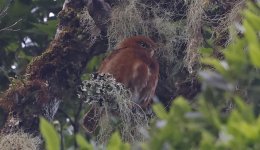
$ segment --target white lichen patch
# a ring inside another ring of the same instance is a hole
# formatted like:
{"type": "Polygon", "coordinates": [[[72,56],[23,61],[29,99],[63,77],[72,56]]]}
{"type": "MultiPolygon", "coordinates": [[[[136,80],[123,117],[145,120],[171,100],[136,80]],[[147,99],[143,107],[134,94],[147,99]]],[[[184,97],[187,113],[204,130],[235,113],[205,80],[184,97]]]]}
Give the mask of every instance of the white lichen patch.
{"type": "Polygon", "coordinates": [[[145,112],[141,108],[138,104],[134,103],[131,99],[131,92],[125,88],[121,83],[116,82],[112,76],[108,74],[100,74],[102,75],[94,74],[90,80],[83,81],[83,85],[81,87],[81,93],[79,93],[79,97],[84,100],[87,104],[91,105],[95,105],[95,107],[98,107],[101,116],[95,118],[99,118],[98,122],[98,133],[96,139],[98,143],[106,143],[109,138],[113,132],[117,130],[120,131],[123,140],[130,142],[138,142],[144,140],[144,136],[139,129],[143,128],[148,129],[148,119],[145,112]]]}

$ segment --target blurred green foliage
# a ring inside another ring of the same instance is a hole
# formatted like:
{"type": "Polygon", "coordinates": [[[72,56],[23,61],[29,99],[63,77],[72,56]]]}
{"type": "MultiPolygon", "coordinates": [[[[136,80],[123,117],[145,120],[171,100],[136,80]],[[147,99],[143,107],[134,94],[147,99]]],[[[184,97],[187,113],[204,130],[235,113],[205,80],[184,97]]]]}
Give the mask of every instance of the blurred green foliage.
{"type": "Polygon", "coordinates": [[[49,123],[48,122],[46,119],[42,118],[40,118],[40,130],[42,134],[42,135],[45,140],[46,149],[51,150],[59,150],[60,148],[60,138],[54,127],[49,123]]]}
{"type": "MultiPolygon", "coordinates": [[[[197,97],[196,103],[192,105],[188,101],[181,97],[174,100],[169,111],[166,111],[163,105],[159,104],[152,105],[157,118],[151,122],[151,128],[149,131],[149,138],[138,146],[131,145],[132,149],[157,150],[159,149],[174,150],[198,149],[203,150],[260,150],[260,115],[259,117],[260,104],[259,96],[260,90],[260,41],[259,37],[260,29],[260,4],[251,2],[248,5],[246,10],[242,13],[244,17],[241,29],[242,36],[237,36],[224,51],[224,59],[220,60],[214,58],[209,54],[213,51],[209,49],[201,49],[202,57],[201,62],[205,64],[205,69],[199,73],[202,84],[202,91],[197,97]],[[210,66],[208,70],[206,66],[210,66]]],[[[130,149],[130,145],[121,141],[118,131],[112,135],[106,147],[113,150],[130,149]]],[[[77,140],[80,149],[88,150],[97,149],[97,147],[93,146],[88,142],[82,136],[78,135],[77,140]]]]}
{"type": "Polygon", "coordinates": [[[64,0],[0,0],[0,92],[6,89],[9,85],[10,81],[9,77],[13,77],[18,76],[23,72],[31,58],[38,55],[42,53],[48,45],[48,44],[54,36],[57,26],[57,13],[61,10],[62,6],[64,0]]]}

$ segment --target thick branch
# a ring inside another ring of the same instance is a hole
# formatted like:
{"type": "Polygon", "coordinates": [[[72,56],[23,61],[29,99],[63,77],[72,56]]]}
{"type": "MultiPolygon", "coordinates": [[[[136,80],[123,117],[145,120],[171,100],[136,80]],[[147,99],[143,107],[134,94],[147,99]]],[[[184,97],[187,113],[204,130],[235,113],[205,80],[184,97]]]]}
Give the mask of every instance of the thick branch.
{"type": "Polygon", "coordinates": [[[42,55],[35,58],[29,65],[22,81],[18,80],[13,82],[9,89],[4,93],[0,100],[0,107],[4,109],[8,114],[8,118],[2,131],[5,133],[11,132],[21,128],[27,132],[34,133],[38,133],[38,117],[43,116],[51,120],[56,112],[57,109],[60,102],[63,98],[64,92],[75,89],[79,82],[80,76],[88,60],[97,54],[104,52],[107,48],[105,44],[107,43],[106,32],[108,21],[110,14],[110,6],[102,0],[78,0],[76,1],[66,1],[62,10],[59,14],[59,18],[60,20],[55,38],[50,44],[46,51],[42,55]]]}

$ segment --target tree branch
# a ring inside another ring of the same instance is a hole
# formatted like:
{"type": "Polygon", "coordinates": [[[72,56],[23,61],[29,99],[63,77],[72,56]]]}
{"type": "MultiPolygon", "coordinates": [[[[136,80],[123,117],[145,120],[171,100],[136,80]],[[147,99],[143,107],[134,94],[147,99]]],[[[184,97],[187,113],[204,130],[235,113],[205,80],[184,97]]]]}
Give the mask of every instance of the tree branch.
{"type": "Polygon", "coordinates": [[[32,60],[27,69],[22,82],[18,80],[14,81],[0,99],[0,107],[4,109],[8,115],[5,125],[1,130],[2,133],[9,133],[22,129],[26,132],[38,134],[38,128],[39,116],[43,116],[51,121],[58,108],[59,103],[63,100],[65,96],[73,96],[71,95],[66,95],[67,91],[75,91],[77,86],[80,82],[80,77],[86,64],[93,56],[104,52],[107,48],[106,31],[110,14],[110,6],[103,0],[78,0],[76,1],[65,1],[63,8],[59,15],[60,22],[54,39],[44,53],[32,60]],[[92,29],[88,27],[92,25],[92,29]]]}

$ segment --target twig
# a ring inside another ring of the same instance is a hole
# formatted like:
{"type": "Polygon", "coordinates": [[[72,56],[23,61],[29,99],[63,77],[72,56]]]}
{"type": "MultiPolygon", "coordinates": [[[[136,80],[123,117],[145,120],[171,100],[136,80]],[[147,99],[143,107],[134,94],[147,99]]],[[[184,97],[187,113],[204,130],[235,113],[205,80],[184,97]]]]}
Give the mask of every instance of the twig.
{"type": "MultiPolygon", "coordinates": [[[[0,33],[2,31],[18,31],[21,29],[12,29],[15,25],[19,23],[22,19],[20,19],[14,23],[13,24],[2,29],[0,29],[0,33]]],[[[9,8],[11,4],[11,0],[9,0],[8,4],[3,8],[4,9],[0,11],[0,19],[7,15],[7,11],[9,8]]]]}
{"type": "Polygon", "coordinates": [[[75,122],[74,127],[74,148],[78,148],[78,146],[76,140],[76,134],[78,133],[80,125],[79,124],[80,114],[82,110],[83,105],[83,101],[81,99],[79,105],[79,106],[76,113],[75,112],[74,119],[74,124],[75,122]]]}
{"type": "Polygon", "coordinates": [[[2,31],[18,31],[21,29],[12,29],[12,27],[13,27],[21,21],[23,20],[21,19],[20,19],[13,24],[9,26],[2,29],[0,29],[0,33],[2,31]]]}
{"type": "Polygon", "coordinates": [[[0,17],[4,17],[7,13],[7,9],[8,10],[11,3],[11,2],[10,0],[6,7],[3,8],[3,10],[1,10],[0,15],[0,17]]]}

